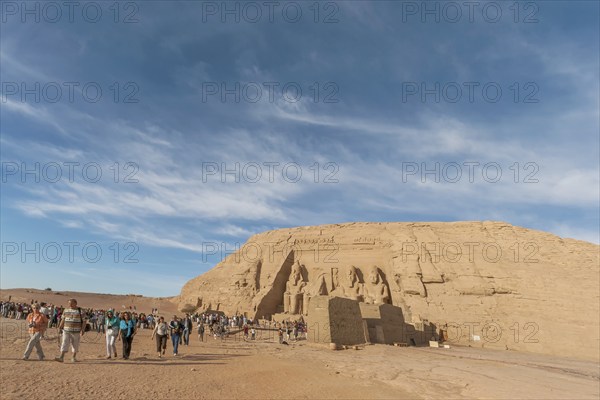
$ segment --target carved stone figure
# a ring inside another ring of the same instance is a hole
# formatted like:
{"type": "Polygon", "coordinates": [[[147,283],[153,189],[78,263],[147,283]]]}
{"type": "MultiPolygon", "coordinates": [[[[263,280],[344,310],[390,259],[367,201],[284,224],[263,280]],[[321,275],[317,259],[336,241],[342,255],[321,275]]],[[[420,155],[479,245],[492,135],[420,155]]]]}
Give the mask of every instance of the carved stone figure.
{"type": "MultiPolygon", "coordinates": [[[[409,335],[424,331],[423,319],[440,326],[449,321],[464,321],[466,315],[481,328],[490,321],[507,321],[517,315],[526,315],[541,326],[552,326],[555,331],[566,331],[572,337],[589,337],[589,331],[599,331],[598,301],[581,301],[596,298],[600,290],[598,282],[599,245],[581,241],[567,240],[542,232],[493,221],[437,223],[431,222],[333,224],[280,229],[255,235],[234,255],[222,261],[214,268],[188,282],[175,300],[181,310],[202,312],[219,309],[229,315],[239,311],[250,318],[299,319],[300,315],[284,314],[284,293],[289,313],[292,293],[302,293],[303,301],[296,297],[294,309],[300,308],[314,328],[308,330],[324,338],[323,330],[314,329],[319,318],[315,307],[322,299],[326,307],[336,295],[351,303],[342,290],[358,283],[363,302],[391,303],[403,309],[401,317],[383,304],[370,307],[362,304],[365,316],[380,314],[383,319],[384,337],[388,341],[387,324],[398,324],[404,337],[397,342],[410,343],[409,335]],[[490,243],[491,238],[500,249],[515,249],[515,243],[539,243],[533,252],[521,245],[522,257],[503,256],[491,263],[492,252],[482,251],[482,246],[473,248],[465,244],[490,243]],[[292,270],[297,260],[304,265],[301,270],[306,286],[299,277],[288,285],[292,270]],[[315,253],[332,236],[338,248],[333,252],[315,253]],[[260,247],[262,264],[252,265],[252,254],[242,251],[260,247]],[[543,265],[543,273],[537,274],[531,259],[543,265]],[[350,265],[357,266],[358,282],[354,278],[350,265]],[[567,288],[576,288],[578,296],[571,296],[567,288]],[[379,271],[372,272],[371,265],[378,265],[379,271]],[[324,278],[326,290],[320,290],[324,278]],[[381,242],[368,239],[381,237],[381,242]]],[[[585,358],[598,353],[599,340],[564,340],[563,334],[544,338],[544,346],[517,346],[518,349],[549,354],[585,358]]],[[[494,346],[515,346],[509,335],[503,335],[494,346]]],[[[427,340],[433,331],[419,336],[427,340]]],[[[377,329],[371,335],[377,337],[377,329]]]]}
{"type": "Polygon", "coordinates": [[[334,291],[338,288],[339,284],[338,268],[334,268],[331,268],[331,290],[334,291]]]}
{"type": "Polygon", "coordinates": [[[345,272],[342,282],[341,286],[344,296],[342,296],[353,300],[362,301],[362,292],[356,266],[349,266],[345,272]]]}
{"type": "Polygon", "coordinates": [[[370,269],[369,275],[366,279],[364,284],[365,294],[365,302],[372,304],[381,304],[390,303],[390,297],[389,290],[381,275],[381,273],[378,267],[374,265],[370,269]]]}
{"type": "Polygon", "coordinates": [[[315,296],[320,296],[328,294],[326,278],[326,274],[322,273],[309,287],[308,289],[304,291],[303,302],[303,314],[307,315],[311,298],[315,296]]]}
{"type": "Polygon", "coordinates": [[[284,312],[290,314],[300,314],[302,313],[304,298],[304,290],[306,283],[302,275],[303,266],[298,261],[292,266],[292,271],[286,285],[286,290],[284,294],[284,312]]]}

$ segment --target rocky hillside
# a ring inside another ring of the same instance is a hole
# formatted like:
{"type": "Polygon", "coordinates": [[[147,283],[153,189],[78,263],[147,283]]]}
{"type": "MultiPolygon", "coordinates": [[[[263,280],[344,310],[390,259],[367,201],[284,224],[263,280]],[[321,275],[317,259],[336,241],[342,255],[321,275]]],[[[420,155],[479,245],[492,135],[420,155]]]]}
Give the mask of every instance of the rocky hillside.
{"type": "Polygon", "coordinates": [[[452,223],[353,223],[282,229],[254,235],[237,253],[231,255],[208,272],[188,282],[183,288],[178,300],[180,309],[218,310],[230,313],[243,312],[252,317],[269,317],[283,313],[306,314],[306,303],[315,295],[341,296],[371,303],[389,303],[401,307],[406,321],[417,325],[427,321],[446,331],[449,340],[459,344],[555,354],[584,358],[598,358],[599,346],[600,285],[599,262],[600,246],[582,241],[561,238],[548,233],[518,227],[502,222],[456,222],[452,223]]]}

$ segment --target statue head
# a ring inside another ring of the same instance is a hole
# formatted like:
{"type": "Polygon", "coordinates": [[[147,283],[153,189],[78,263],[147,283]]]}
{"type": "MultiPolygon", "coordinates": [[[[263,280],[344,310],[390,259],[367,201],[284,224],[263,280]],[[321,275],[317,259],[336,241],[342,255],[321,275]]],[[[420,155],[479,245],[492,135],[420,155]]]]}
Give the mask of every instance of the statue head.
{"type": "Polygon", "coordinates": [[[354,287],[354,285],[358,280],[357,268],[354,266],[350,266],[347,271],[347,280],[349,284],[349,287],[354,287]]]}
{"type": "Polygon", "coordinates": [[[380,274],[379,268],[375,265],[373,265],[370,270],[369,277],[369,282],[372,284],[377,284],[381,282],[379,281],[382,281],[380,274]]]}
{"type": "Polygon", "coordinates": [[[295,261],[297,262],[293,265],[292,270],[290,277],[290,281],[291,281],[296,285],[299,281],[303,281],[302,275],[301,270],[302,272],[302,267],[299,261],[295,261]]]}

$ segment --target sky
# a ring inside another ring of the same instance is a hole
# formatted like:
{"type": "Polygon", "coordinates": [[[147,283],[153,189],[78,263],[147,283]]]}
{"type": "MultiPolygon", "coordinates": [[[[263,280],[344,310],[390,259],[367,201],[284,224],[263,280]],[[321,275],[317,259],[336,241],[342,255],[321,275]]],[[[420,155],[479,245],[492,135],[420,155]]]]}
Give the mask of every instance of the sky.
{"type": "Polygon", "coordinates": [[[600,243],[599,3],[595,1],[465,2],[221,2],[179,1],[89,2],[8,2],[3,2],[0,29],[0,116],[2,288],[26,287],[156,296],[176,295],[187,280],[207,271],[255,233],[278,228],[359,221],[464,221],[495,220],[595,243],[600,243]]]}

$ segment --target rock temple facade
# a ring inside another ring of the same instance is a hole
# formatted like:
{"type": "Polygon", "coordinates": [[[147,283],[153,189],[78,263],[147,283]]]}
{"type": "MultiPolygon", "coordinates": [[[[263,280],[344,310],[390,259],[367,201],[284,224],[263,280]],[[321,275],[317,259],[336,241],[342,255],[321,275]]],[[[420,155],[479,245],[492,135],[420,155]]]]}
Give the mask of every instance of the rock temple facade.
{"type": "MultiPolygon", "coordinates": [[[[230,255],[208,272],[190,281],[184,286],[178,299],[181,311],[222,311],[229,314],[242,313],[252,318],[277,320],[303,318],[310,326],[319,323],[321,327],[360,325],[359,329],[340,342],[404,343],[418,344],[441,335],[446,341],[477,346],[583,356],[590,351],[598,354],[599,338],[590,338],[590,332],[597,336],[599,324],[599,246],[591,243],[558,237],[548,233],[526,229],[501,222],[456,222],[452,223],[355,223],[281,229],[254,235],[236,252],[230,255]],[[573,343],[585,337],[590,348],[573,343]]],[[[314,341],[333,340],[330,333],[314,341]]]]}

